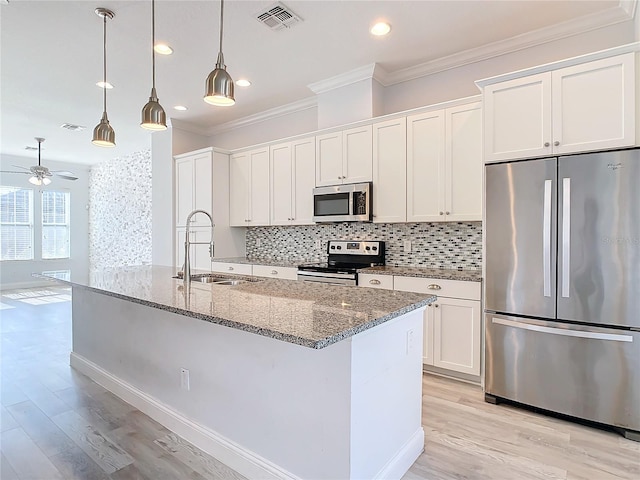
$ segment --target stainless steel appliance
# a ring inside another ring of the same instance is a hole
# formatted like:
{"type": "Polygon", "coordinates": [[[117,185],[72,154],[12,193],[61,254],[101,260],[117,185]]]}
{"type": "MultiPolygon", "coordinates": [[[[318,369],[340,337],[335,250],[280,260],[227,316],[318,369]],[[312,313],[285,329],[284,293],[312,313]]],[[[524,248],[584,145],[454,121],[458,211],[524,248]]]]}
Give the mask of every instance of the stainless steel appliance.
{"type": "Polygon", "coordinates": [[[486,165],[486,261],[485,306],[486,357],[485,399],[494,403],[506,399],[552,411],[617,427],[629,438],[640,441],[640,149],[587,154],[486,165]]]}
{"type": "Polygon", "coordinates": [[[332,240],[327,243],[328,262],[302,264],[298,266],[297,280],[345,285],[357,285],[357,270],[366,267],[385,264],[385,243],[381,241],[344,241],[332,240]]]}
{"type": "Polygon", "coordinates": [[[342,222],[351,221],[372,222],[372,182],[367,183],[347,184],[313,188],[314,209],[313,222],[342,222]]]}

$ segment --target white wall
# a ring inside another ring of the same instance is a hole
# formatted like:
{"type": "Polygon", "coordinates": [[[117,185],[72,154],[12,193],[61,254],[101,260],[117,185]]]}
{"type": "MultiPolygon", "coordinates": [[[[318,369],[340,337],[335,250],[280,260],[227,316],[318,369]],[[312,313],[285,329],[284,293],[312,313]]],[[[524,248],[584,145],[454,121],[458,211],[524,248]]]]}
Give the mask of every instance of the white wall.
{"type": "MultiPolygon", "coordinates": [[[[89,166],[50,161],[43,160],[43,164],[51,170],[66,170],[75,173],[79,178],[74,181],[53,177],[50,185],[39,187],[31,185],[28,181],[29,175],[11,174],[0,174],[0,185],[34,189],[34,260],[26,261],[6,261],[0,262],[0,288],[4,289],[17,288],[48,284],[47,281],[38,280],[31,277],[31,273],[49,270],[64,270],[71,269],[75,274],[82,275],[88,273],[89,255],[89,229],[88,214],[89,192],[89,166]],[[44,190],[69,191],[71,204],[70,221],[71,226],[70,253],[70,259],[41,260],[41,202],[39,192],[44,190]]],[[[0,160],[0,169],[5,170],[18,170],[11,165],[17,165],[29,167],[37,164],[37,159],[30,157],[23,157],[7,155],[1,155],[0,160]]]]}
{"type": "Polygon", "coordinates": [[[318,128],[322,129],[368,119],[381,115],[382,111],[376,109],[381,107],[381,97],[383,92],[377,81],[370,78],[321,93],[317,95],[318,107],[318,128]]]}
{"type": "Polygon", "coordinates": [[[150,150],[144,150],[99,163],[91,169],[89,192],[89,264],[91,270],[113,267],[148,264],[152,261],[152,175],[150,150]]]}

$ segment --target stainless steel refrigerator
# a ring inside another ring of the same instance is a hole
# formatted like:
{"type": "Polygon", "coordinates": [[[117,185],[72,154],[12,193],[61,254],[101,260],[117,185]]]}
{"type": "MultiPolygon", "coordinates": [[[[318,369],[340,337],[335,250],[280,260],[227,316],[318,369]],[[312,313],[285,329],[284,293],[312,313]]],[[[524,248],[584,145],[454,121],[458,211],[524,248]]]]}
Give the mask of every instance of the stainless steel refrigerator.
{"type": "Polygon", "coordinates": [[[505,399],[619,428],[626,437],[640,441],[640,149],[625,150],[486,165],[486,191],[485,368],[485,400],[496,403],[505,399]]]}

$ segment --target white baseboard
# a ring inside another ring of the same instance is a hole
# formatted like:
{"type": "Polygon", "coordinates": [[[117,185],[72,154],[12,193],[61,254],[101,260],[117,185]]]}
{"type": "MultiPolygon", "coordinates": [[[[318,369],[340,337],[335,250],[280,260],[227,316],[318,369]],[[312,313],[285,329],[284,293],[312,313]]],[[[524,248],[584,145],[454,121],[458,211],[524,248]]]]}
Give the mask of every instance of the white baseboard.
{"type": "Polygon", "coordinates": [[[375,477],[375,479],[401,479],[421,454],[424,450],[425,438],[423,429],[421,426],[392,459],[381,469],[375,477]]]}
{"type": "MultiPolygon", "coordinates": [[[[250,479],[279,480],[300,480],[299,478],[267,460],[209,429],[192,421],[170,407],[162,403],[128,383],[111,374],[92,362],[73,352],[70,355],[70,365],[76,369],[158,422],[231,468],[250,479]]],[[[424,434],[421,440],[424,445],[424,434]]],[[[404,458],[404,454],[398,456],[404,458]]],[[[415,457],[409,464],[413,463],[415,457]]]]}

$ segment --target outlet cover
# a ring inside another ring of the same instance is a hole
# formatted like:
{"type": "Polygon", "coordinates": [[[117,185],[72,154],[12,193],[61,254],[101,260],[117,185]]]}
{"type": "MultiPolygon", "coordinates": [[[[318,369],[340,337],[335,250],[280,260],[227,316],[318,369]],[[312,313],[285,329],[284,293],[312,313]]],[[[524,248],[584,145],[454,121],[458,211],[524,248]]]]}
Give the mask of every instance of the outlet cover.
{"type": "Polygon", "coordinates": [[[403,245],[403,249],[405,253],[411,253],[412,249],[412,245],[410,240],[405,240],[403,245]]]}
{"type": "Polygon", "coordinates": [[[190,373],[188,369],[182,368],[180,369],[181,377],[181,389],[189,391],[190,389],[190,373]]]}

